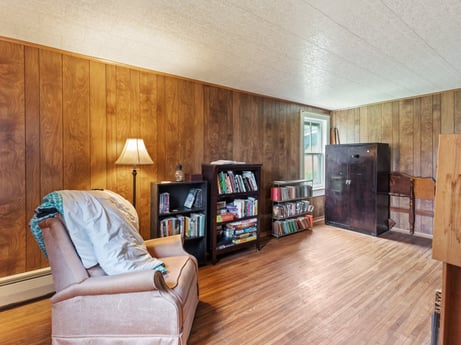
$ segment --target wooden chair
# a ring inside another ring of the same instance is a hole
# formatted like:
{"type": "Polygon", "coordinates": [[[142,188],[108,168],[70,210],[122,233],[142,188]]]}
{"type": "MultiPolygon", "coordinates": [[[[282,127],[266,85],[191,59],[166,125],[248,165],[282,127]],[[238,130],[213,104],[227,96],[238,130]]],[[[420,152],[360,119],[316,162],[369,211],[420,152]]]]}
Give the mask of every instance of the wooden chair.
{"type": "MultiPolygon", "coordinates": [[[[409,206],[408,210],[400,208],[394,208],[396,211],[409,213],[410,234],[414,234],[414,228],[416,211],[415,206],[415,199],[435,200],[435,180],[431,177],[416,177],[400,172],[392,172],[390,177],[389,194],[392,196],[405,197],[409,198],[409,206]]],[[[418,211],[418,214],[429,216],[433,217],[433,211],[418,211]]]]}

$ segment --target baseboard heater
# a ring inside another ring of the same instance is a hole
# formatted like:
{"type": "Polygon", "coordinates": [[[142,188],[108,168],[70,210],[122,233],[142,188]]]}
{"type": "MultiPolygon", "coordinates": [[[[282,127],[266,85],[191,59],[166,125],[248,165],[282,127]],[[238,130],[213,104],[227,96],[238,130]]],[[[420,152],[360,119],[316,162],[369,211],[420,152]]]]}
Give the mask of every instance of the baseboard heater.
{"type": "Polygon", "coordinates": [[[0,309],[4,309],[19,304],[48,295],[54,292],[54,287],[50,267],[0,278],[0,309]]]}

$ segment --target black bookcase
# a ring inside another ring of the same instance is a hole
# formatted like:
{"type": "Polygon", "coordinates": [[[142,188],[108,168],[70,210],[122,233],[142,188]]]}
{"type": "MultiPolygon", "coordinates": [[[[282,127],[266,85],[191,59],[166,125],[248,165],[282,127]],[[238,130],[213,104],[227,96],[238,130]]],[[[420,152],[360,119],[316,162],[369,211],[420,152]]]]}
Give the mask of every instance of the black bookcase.
{"type": "Polygon", "coordinates": [[[180,233],[183,237],[185,250],[197,258],[199,265],[206,265],[207,223],[207,181],[192,181],[190,182],[155,182],[151,183],[151,237],[154,238],[172,235],[180,233]],[[195,194],[191,204],[188,204],[186,201],[190,193],[195,194]],[[196,226],[201,227],[193,231],[190,223],[186,218],[193,219],[192,223],[196,226]],[[189,227],[180,227],[181,219],[183,219],[183,224],[189,222],[189,227]],[[165,198],[168,194],[168,205],[165,205],[165,198]],[[169,226],[169,232],[165,230],[169,226]],[[185,204],[191,206],[186,208],[185,204]]]}
{"type": "Polygon", "coordinates": [[[261,164],[202,164],[202,175],[204,180],[208,181],[208,218],[209,222],[208,243],[208,249],[211,254],[212,263],[215,264],[219,256],[223,254],[233,252],[240,249],[251,246],[255,246],[259,251],[260,208],[261,164]],[[231,216],[226,212],[221,211],[238,202],[246,205],[249,211],[237,215],[231,216]],[[248,178],[253,176],[253,182],[248,178]]]}

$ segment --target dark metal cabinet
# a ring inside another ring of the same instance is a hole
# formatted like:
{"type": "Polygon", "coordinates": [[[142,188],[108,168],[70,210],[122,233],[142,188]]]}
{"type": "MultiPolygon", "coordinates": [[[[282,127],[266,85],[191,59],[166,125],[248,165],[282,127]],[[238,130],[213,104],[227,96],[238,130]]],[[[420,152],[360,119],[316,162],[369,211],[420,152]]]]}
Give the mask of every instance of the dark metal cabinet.
{"type": "Polygon", "coordinates": [[[388,230],[389,208],[389,190],[390,152],[388,144],[376,143],[369,143],[365,144],[350,144],[326,145],[326,181],[325,204],[325,223],[336,226],[369,234],[376,236],[388,230]]]}

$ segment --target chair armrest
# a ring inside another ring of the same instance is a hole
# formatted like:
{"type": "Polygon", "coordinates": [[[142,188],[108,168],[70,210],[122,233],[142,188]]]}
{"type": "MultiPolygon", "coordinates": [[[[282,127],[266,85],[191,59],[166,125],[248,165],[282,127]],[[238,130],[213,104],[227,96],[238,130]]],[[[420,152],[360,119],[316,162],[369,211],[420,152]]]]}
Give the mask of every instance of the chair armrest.
{"type": "Polygon", "coordinates": [[[145,242],[146,247],[149,252],[153,257],[158,258],[173,256],[190,256],[190,254],[184,250],[183,245],[183,241],[180,235],[175,235],[173,236],[163,237],[147,240],[145,242]]]}
{"type": "Polygon", "coordinates": [[[154,270],[144,270],[108,276],[103,276],[91,277],[79,283],[70,286],[57,293],[51,298],[51,302],[54,303],[77,296],[111,294],[117,294],[137,292],[152,291],[158,290],[159,292],[174,295],[172,291],[167,285],[161,272],[154,270]]]}
{"type": "Polygon", "coordinates": [[[60,291],[71,285],[81,282],[88,278],[89,276],[78,255],[60,216],[43,220],[39,224],[46,247],[49,261],[53,275],[53,280],[56,291],[60,291]]]}

